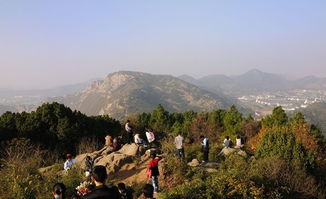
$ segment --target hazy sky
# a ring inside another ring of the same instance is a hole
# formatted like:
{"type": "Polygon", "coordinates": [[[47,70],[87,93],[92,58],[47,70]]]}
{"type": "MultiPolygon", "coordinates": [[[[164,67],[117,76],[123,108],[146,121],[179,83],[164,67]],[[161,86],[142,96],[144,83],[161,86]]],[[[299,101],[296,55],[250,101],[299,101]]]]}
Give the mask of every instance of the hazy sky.
{"type": "Polygon", "coordinates": [[[299,76],[311,75],[326,76],[326,0],[226,0],[222,1],[190,0],[132,0],[128,1],[122,0],[54,0],[27,0],[0,0],[0,88],[8,87],[15,88],[43,88],[85,81],[93,78],[104,77],[109,73],[121,70],[141,71],[158,74],[169,74],[176,75],[187,74],[198,77],[210,74],[240,74],[254,68],[269,72],[299,76]]]}

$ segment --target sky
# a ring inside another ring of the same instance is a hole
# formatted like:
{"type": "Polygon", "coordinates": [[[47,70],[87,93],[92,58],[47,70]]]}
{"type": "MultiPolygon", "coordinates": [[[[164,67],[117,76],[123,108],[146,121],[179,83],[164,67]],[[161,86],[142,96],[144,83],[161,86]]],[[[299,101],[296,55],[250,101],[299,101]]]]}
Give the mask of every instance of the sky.
{"type": "Polygon", "coordinates": [[[114,0],[28,0],[0,0],[0,88],[31,89],[52,87],[86,81],[95,78],[103,78],[110,73],[125,70],[138,71],[156,74],[170,74],[175,76],[186,74],[199,78],[206,75],[215,74],[238,75],[255,68],[263,71],[297,77],[309,75],[326,76],[326,0],[263,0],[216,0],[212,1],[206,0],[114,0]]]}

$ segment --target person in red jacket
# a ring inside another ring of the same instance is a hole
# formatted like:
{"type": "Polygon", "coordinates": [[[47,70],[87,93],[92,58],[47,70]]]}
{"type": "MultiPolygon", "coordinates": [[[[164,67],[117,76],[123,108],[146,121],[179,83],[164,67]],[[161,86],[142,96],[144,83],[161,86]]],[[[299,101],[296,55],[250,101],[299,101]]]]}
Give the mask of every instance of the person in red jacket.
{"type": "Polygon", "coordinates": [[[159,156],[158,156],[154,153],[152,154],[151,155],[151,159],[147,167],[147,176],[152,179],[152,183],[154,188],[154,193],[157,193],[159,190],[158,178],[159,174],[158,162],[163,158],[159,156]]]}

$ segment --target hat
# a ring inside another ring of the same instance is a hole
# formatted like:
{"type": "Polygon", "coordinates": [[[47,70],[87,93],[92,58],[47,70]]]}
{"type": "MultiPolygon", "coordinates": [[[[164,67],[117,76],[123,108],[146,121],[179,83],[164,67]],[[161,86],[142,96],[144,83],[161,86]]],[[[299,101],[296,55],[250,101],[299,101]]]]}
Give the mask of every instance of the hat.
{"type": "Polygon", "coordinates": [[[65,157],[71,157],[73,156],[69,153],[65,155],[67,156],[65,157]]]}

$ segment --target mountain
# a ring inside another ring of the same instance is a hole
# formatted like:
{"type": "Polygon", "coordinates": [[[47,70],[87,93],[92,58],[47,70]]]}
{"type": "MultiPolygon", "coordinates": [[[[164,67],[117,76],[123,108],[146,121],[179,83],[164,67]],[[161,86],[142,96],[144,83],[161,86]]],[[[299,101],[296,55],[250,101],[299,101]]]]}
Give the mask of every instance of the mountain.
{"type": "Polygon", "coordinates": [[[66,85],[47,89],[43,89],[25,90],[3,89],[0,89],[0,98],[6,98],[18,96],[24,97],[25,96],[33,96],[46,97],[57,96],[61,96],[77,92],[84,88],[86,86],[91,82],[89,81],[85,81],[85,82],[74,84],[66,85]]]}
{"type": "Polygon", "coordinates": [[[72,108],[80,111],[89,115],[108,114],[111,116],[119,119],[129,114],[134,113],[152,111],[158,104],[162,104],[169,112],[190,110],[205,111],[211,110],[217,108],[226,108],[233,104],[235,101],[228,98],[221,94],[215,94],[199,88],[189,83],[169,75],[155,75],[138,72],[122,71],[110,74],[103,80],[94,82],[78,93],[61,98],[54,98],[53,100],[59,101],[72,108]]]}
{"type": "Polygon", "coordinates": [[[307,120],[308,121],[314,124],[322,129],[324,133],[325,136],[326,134],[326,103],[315,103],[311,105],[310,105],[306,108],[298,110],[304,114],[307,120]]]}
{"type": "Polygon", "coordinates": [[[299,79],[295,80],[293,86],[295,88],[310,89],[325,90],[326,88],[326,78],[321,78],[313,76],[306,76],[306,77],[299,79]]]}
{"type": "Polygon", "coordinates": [[[257,94],[267,92],[283,91],[287,91],[295,89],[303,89],[322,90],[326,90],[326,78],[322,78],[311,76],[306,77],[294,80],[289,80],[285,77],[281,75],[263,72],[257,69],[253,69],[241,75],[235,76],[215,75],[211,75],[196,79],[192,77],[183,75],[179,77],[185,81],[192,83],[200,87],[208,90],[214,92],[222,92],[227,95],[234,97],[238,97],[244,95],[257,94]]]}

